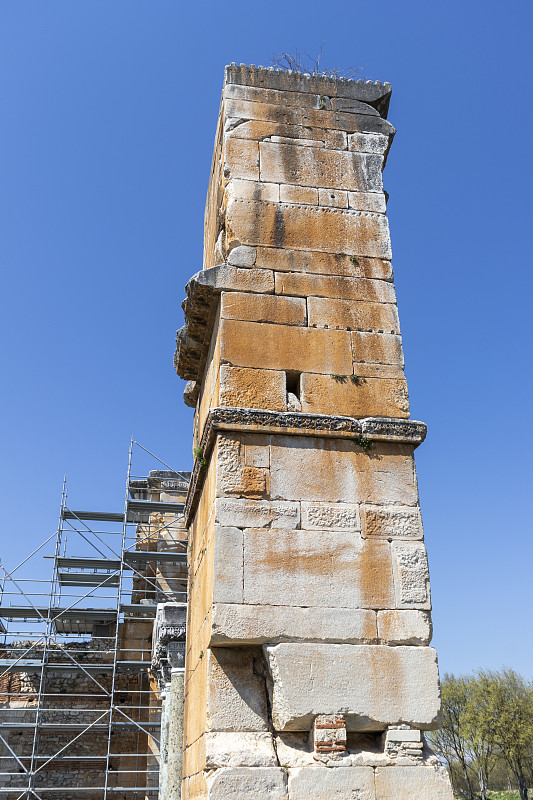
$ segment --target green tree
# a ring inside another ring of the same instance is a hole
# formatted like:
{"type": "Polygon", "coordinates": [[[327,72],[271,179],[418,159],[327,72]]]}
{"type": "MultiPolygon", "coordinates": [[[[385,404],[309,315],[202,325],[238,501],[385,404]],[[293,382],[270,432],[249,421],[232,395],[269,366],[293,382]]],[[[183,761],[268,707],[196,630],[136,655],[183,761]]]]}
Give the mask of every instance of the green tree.
{"type": "Polygon", "coordinates": [[[470,758],[466,742],[467,740],[466,729],[469,718],[468,706],[469,702],[469,679],[462,677],[457,678],[452,674],[446,674],[442,683],[442,698],[443,706],[442,725],[440,729],[432,733],[431,740],[436,751],[447,763],[449,770],[454,794],[457,790],[454,777],[454,761],[458,765],[465,781],[467,797],[471,800],[475,800],[470,771],[470,758]]]}

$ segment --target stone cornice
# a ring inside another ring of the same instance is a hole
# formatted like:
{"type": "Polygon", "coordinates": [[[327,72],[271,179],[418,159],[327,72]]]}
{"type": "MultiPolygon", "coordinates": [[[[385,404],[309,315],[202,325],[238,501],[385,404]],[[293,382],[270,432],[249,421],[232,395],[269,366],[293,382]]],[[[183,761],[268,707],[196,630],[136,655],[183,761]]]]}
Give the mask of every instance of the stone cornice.
{"type": "Polygon", "coordinates": [[[186,525],[190,524],[197,505],[212,449],[218,432],[226,431],[318,437],[351,439],[356,442],[362,439],[374,442],[382,441],[403,444],[411,444],[416,447],[424,441],[427,430],[426,424],[420,421],[381,417],[356,418],[294,412],[279,412],[257,409],[226,407],[216,407],[211,409],[205,423],[197,446],[202,450],[204,465],[197,459],[194,466],[185,507],[186,525]]]}

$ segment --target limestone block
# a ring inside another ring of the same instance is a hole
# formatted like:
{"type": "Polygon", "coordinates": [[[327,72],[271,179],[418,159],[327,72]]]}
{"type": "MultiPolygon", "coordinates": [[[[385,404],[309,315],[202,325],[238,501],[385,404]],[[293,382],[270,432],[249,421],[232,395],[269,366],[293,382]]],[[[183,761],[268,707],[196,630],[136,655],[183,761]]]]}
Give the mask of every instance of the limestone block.
{"type": "Polygon", "coordinates": [[[400,330],[397,307],[393,304],[369,302],[354,302],[350,300],[332,299],[310,296],[308,300],[309,326],[333,329],[337,328],[350,330],[359,329],[366,331],[383,331],[393,334],[399,334],[400,330]]]}
{"type": "Polygon", "coordinates": [[[359,192],[348,192],[348,207],[352,209],[363,211],[369,211],[379,213],[386,213],[386,202],[384,193],[380,192],[367,193],[359,192]]]}
{"type": "Polygon", "coordinates": [[[210,287],[214,292],[229,291],[259,293],[268,294],[274,292],[274,277],[270,271],[262,269],[240,268],[228,265],[219,265],[198,272],[189,281],[187,288],[195,284],[202,286],[210,287]]]}
{"type": "Polygon", "coordinates": [[[216,526],[214,542],[213,602],[242,602],[243,598],[243,532],[237,528],[216,526]]]}
{"type": "Polygon", "coordinates": [[[258,434],[252,434],[245,437],[245,463],[250,466],[263,467],[269,468],[270,464],[270,451],[269,453],[270,438],[268,435],[258,434]]]}
{"type": "Polygon", "coordinates": [[[315,188],[292,185],[281,184],[280,189],[280,201],[284,203],[291,203],[311,205],[318,205],[318,190],[315,188]]]}
{"type": "Polygon", "coordinates": [[[206,734],[206,769],[216,769],[222,767],[265,767],[278,766],[271,733],[261,732],[211,732],[206,734]]]}
{"type": "Polygon", "coordinates": [[[432,648],[398,646],[327,644],[304,644],[290,643],[263,646],[273,681],[272,712],[274,725],[277,730],[308,730],[316,714],[344,714],[348,730],[383,730],[389,725],[404,723],[420,729],[429,729],[439,726],[440,695],[436,654],[432,648]]]}
{"type": "Polygon", "coordinates": [[[222,525],[244,528],[264,528],[293,529],[299,527],[300,519],[300,508],[298,503],[282,501],[253,500],[237,498],[216,498],[215,521],[222,525]]]}
{"type": "Polygon", "coordinates": [[[376,642],[377,638],[375,611],[364,609],[340,608],[308,607],[261,605],[223,604],[216,603],[212,608],[211,645],[236,644],[257,644],[296,641],[364,644],[376,642]]]}
{"type": "MultiPolygon", "coordinates": [[[[271,269],[279,271],[300,272],[315,274],[360,277],[389,280],[392,276],[392,267],[390,261],[359,257],[350,257],[345,253],[325,253],[309,251],[302,251],[272,247],[258,247],[257,252],[257,265],[265,269],[271,269]]],[[[335,323],[328,327],[338,327],[335,323]]]]}
{"type": "Polygon", "coordinates": [[[376,536],[391,539],[401,539],[412,540],[423,539],[423,533],[422,522],[419,508],[407,508],[379,506],[371,506],[367,505],[362,508],[364,523],[364,535],[368,537],[376,536]]]}
{"type": "MultiPolygon", "coordinates": [[[[326,769],[318,767],[303,767],[291,769],[289,775],[289,800],[333,800],[375,800],[376,796],[374,786],[374,770],[370,767],[340,767],[333,769],[326,769]]],[[[389,799],[396,796],[392,792],[389,799]]]]}
{"type": "Polygon", "coordinates": [[[406,766],[378,767],[375,774],[376,800],[413,800],[413,798],[425,798],[429,800],[454,800],[448,775],[444,767],[416,765],[418,766],[406,766]]]}
{"type": "Polygon", "coordinates": [[[311,370],[328,373],[351,373],[352,367],[350,336],[348,332],[312,329],[294,326],[290,328],[274,324],[232,320],[221,320],[221,358],[223,362],[236,366],[278,370],[311,370]]]}
{"type": "Polygon", "coordinates": [[[248,179],[253,180],[259,180],[259,148],[258,143],[249,140],[233,139],[229,139],[225,141],[224,154],[224,171],[227,177],[248,179]]]}
{"type": "Polygon", "coordinates": [[[324,147],[324,143],[322,140],[305,138],[299,138],[295,139],[291,137],[277,136],[273,135],[262,141],[269,141],[274,143],[278,143],[295,145],[309,147],[324,147]]]}
{"type": "Polygon", "coordinates": [[[278,203],[280,198],[279,184],[252,180],[246,180],[239,178],[232,178],[227,184],[225,188],[225,193],[226,201],[236,198],[243,200],[252,200],[278,203]]]}
{"type": "Polygon", "coordinates": [[[431,609],[430,595],[429,572],[426,549],[424,543],[411,543],[396,541],[391,544],[393,554],[394,574],[398,607],[405,606],[426,609],[431,609]]]}
{"type": "Polygon", "coordinates": [[[350,503],[358,502],[408,505],[418,505],[418,495],[412,448],[376,442],[371,458],[359,448],[355,442],[293,436],[272,436],[270,478],[272,500],[304,500],[329,502],[332,496],[337,497],[339,502],[350,503]]]}
{"type": "MultiPolygon", "coordinates": [[[[343,380],[335,379],[331,376],[303,373],[300,380],[302,409],[304,412],[348,416],[359,418],[368,416],[409,417],[409,405],[405,378],[382,378],[364,377],[355,383],[345,376],[343,380]]],[[[361,371],[355,363],[355,374],[361,376],[361,371]]]]}
{"type": "Polygon", "coordinates": [[[260,657],[260,650],[224,647],[222,648],[210,648],[204,656],[208,658],[207,667],[207,722],[209,731],[268,731],[267,710],[264,679],[254,672],[254,658],[260,657]]]}
{"type": "Polygon", "coordinates": [[[207,800],[287,800],[286,771],[280,767],[245,768],[247,767],[233,768],[228,767],[217,770],[207,778],[207,800]]]}
{"type": "Polygon", "coordinates": [[[285,373],[280,371],[232,367],[223,365],[220,368],[220,384],[219,405],[226,406],[265,409],[277,411],[286,411],[286,403],[285,373]]]}
{"type": "Polygon", "coordinates": [[[298,109],[306,108],[321,109],[325,103],[334,110],[344,109],[363,114],[377,116],[379,112],[366,102],[352,98],[329,97],[308,91],[294,91],[293,87],[288,91],[271,88],[248,86],[239,82],[234,84],[227,83],[224,88],[223,93],[225,99],[239,99],[262,103],[269,103],[281,106],[294,106],[298,109]]]}
{"type": "Polygon", "coordinates": [[[324,206],[348,208],[348,192],[337,189],[338,190],[321,188],[318,190],[319,194],[319,205],[324,206]]]}
{"type": "Polygon", "coordinates": [[[250,294],[235,292],[223,292],[221,298],[221,317],[225,319],[232,319],[283,324],[288,325],[306,325],[307,312],[305,300],[298,297],[279,297],[275,295],[250,294]]]}
{"type": "Polygon", "coordinates": [[[357,191],[382,191],[382,180],[383,158],[376,154],[350,152],[346,151],[296,147],[292,145],[268,142],[259,142],[261,179],[266,181],[317,187],[330,187],[334,189],[357,191]]]}
{"type": "MultiPolygon", "coordinates": [[[[384,259],[391,259],[391,251],[388,221],[385,215],[359,211],[307,206],[301,206],[232,199],[227,203],[226,216],[226,233],[229,246],[236,242],[251,246],[261,245],[304,250],[310,250],[384,259]]],[[[293,148],[306,153],[307,148],[293,148]]]]}
{"type": "Polygon", "coordinates": [[[385,743],[392,742],[399,742],[422,743],[422,731],[402,726],[397,727],[389,727],[386,731],[384,737],[385,743]]]}
{"type": "Polygon", "coordinates": [[[239,438],[228,435],[219,435],[216,459],[216,496],[234,495],[255,498],[264,497],[268,491],[268,470],[246,465],[244,449],[239,438]]]}
{"type": "Polygon", "coordinates": [[[390,282],[347,277],[309,275],[298,273],[275,272],[275,293],[288,295],[338,298],[381,303],[394,303],[396,299],[394,285],[390,282]]]}
{"type": "Polygon", "coordinates": [[[313,756],[313,750],[309,738],[309,733],[287,733],[277,733],[275,737],[276,747],[280,763],[288,767],[311,766],[316,766],[313,756]]]}
{"type": "Polygon", "coordinates": [[[387,542],[364,540],[357,534],[350,531],[329,530],[317,532],[294,530],[282,530],[246,529],[244,535],[244,603],[272,605],[359,608],[391,608],[394,604],[394,588],[391,567],[390,547],[387,542]]]}
{"type": "Polygon", "coordinates": [[[360,362],[375,363],[404,366],[404,359],[401,336],[387,333],[367,332],[355,331],[351,333],[354,362],[360,362]]]}
{"type": "Polygon", "coordinates": [[[378,636],[381,644],[398,645],[427,645],[431,642],[432,631],[431,620],[428,612],[419,610],[410,610],[385,610],[377,612],[378,636]]]}
{"type": "Polygon", "coordinates": [[[229,264],[238,267],[251,267],[255,264],[257,253],[256,249],[248,246],[237,246],[230,251],[227,259],[229,264]]]}
{"type": "Polygon", "coordinates": [[[352,151],[357,151],[380,154],[384,155],[388,151],[390,140],[388,136],[381,134],[363,133],[354,133],[348,135],[347,139],[348,143],[348,149],[352,151]]]}
{"type": "Polygon", "coordinates": [[[302,516],[302,529],[309,530],[346,530],[361,531],[358,506],[356,504],[336,503],[314,502],[301,502],[302,516]]]}

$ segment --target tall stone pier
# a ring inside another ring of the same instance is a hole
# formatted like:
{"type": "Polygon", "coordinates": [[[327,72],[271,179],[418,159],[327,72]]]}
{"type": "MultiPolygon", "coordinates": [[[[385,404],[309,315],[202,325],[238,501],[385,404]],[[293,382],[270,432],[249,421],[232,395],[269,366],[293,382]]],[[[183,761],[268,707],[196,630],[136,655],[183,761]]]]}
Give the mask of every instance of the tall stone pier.
{"type": "Polygon", "coordinates": [[[426,435],[426,425],[410,419],[382,174],[395,129],[386,119],[391,89],[389,84],[331,79],[252,67],[227,66],[206,207],[204,266],[186,285],[185,326],[177,333],[176,370],[187,382],[184,401],[195,407],[194,440],[195,465],[186,506],[190,540],[182,799],[239,800],[452,800],[447,775],[425,743],[423,732],[439,726],[440,696],[436,653],[431,647],[430,589],[413,454],[426,435]]]}

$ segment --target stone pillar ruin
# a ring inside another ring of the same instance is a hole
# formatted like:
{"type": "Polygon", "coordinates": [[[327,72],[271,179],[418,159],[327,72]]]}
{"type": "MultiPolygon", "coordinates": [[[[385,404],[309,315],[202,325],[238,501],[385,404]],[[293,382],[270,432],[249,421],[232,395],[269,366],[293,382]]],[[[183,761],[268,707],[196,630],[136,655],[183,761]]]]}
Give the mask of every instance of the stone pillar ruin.
{"type": "Polygon", "coordinates": [[[430,589],[413,454],[426,435],[426,425],[410,419],[382,173],[395,130],[386,118],[391,91],[389,84],[327,78],[232,64],[226,71],[205,215],[204,268],[186,284],[185,327],[178,332],[175,362],[178,374],[188,381],[184,401],[194,407],[194,468],[186,506],[190,543],[182,800],[311,800],[414,800],[452,800],[447,774],[425,743],[423,732],[439,725],[440,695],[436,652],[431,648],[430,589]]]}

